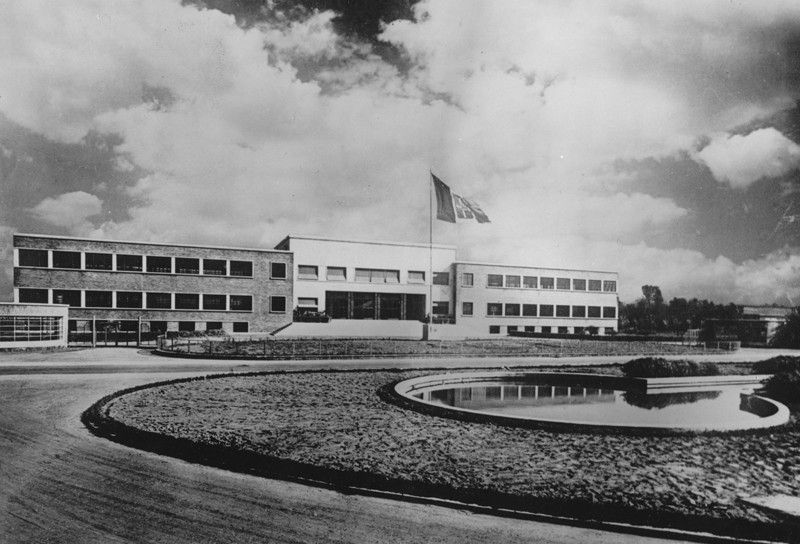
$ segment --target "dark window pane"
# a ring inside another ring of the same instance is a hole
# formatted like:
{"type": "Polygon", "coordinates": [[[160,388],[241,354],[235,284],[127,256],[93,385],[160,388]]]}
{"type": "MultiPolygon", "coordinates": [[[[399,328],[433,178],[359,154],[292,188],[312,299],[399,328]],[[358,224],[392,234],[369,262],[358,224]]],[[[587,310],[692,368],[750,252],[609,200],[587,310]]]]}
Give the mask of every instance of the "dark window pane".
{"type": "Polygon", "coordinates": [[[505,276],[505,286],[507,287],[518,288],[520,287],[520,276],[512,275],[509,275],[505,276]]]}
{"type": "Polygon", "coordinates": [[[86,291],[85,296],[85,306],[91,308],[108,308],[112,307],[112,293],[109,291],[86,291]]]}
{"type": "Polygon", "coordinates": [[[573,288],[574,290],[585,291],[586,289],[586,280],[584,279],[573,279],[573,288]]]}
{"type": "Polygon", "coordinates": [[[608,280],[604,281],[603,282],[603,291],[608,292],[615,292],[616,290],[616,281],[608,280]]]}
{"type": "Polygon", "coordinates": [[[433,285],[449,285],[449,272],[433,272],[433,285]]]}
{"type": "Polygon", "coordinates": [[[570,317],[570,307],[567,305],[557,305],[556,308],[556,316],[559,317],[570,317]]]}
{"type": "Polygon", "coordinates": [[[48,250],[19,249],[19,266],[34,267],[48,267],[48,250]]]}
{"type": "Polygon", "coordinates": [[[551,334],[551,327],[549,326],[542,326],[541,331],[542,334],[551,334]]]}
{"type": "Polygon", "coordinates": [[[500,326],[498,325],[490,325],[489,328],[489,333],[492,334],[499,334],[500,332],[500,326]]]}
{"type": "Polygon", "coordinates": [[[556,281],[556,285],[557,289],[562,290],[569,290],[571,286],[571,280],[568,278],[557,278],[556,281]]]}
{"type": "Polygon", "coordinates": [[[117,269],[119,271],[142,271],[142,256],[138,255],[119,255],[119,253],[116,257],[117,269]]]}
{"type": "Polygon", "coordinates": [[[593,318],[597,318],[601,317],[601,307],[597,306],[588,306],[587,313],[588,317],[593,318]]]}
{"type": "Polygon", "coordinates": [[[252,262],[248,261],[240,261],[234,260],[230,262],[230,275],[235,276],[252,277],[253,273],[253,267],[252,262]]]}
{"type": "MultiPolygon", "coordinates": [[[[517,332],[518,330],[518,326],[507,326],[507,331],[508,333],[517,332]]],[[[514,385],[514,389],[516,390],[516,388],[514,385]]]]}
{"type": "Polygon", "coordinates": [[[511,303],[507,303],[505,306],[505,316],[520,316],[520,304],[511,303]]]}
{"type": "Polygon", "coordinates": [[[554,278],[550,277],[541,277],[540,280],[540,285],[542,289],[553,289],[554,287],[554,278]]]}
{"type": "Polygon", "coordinates": [[[557,330],[558,332],[558,334],[568,334],[569,332],[569,328],[565,326],[559,326],[557,330]]]}
{"type": "Polygon", "coordinates": [[[175,298],[175,305],[176,309],[199,309],[200,301],[200,294],[176,293],[175,298]]]}
{"type": "Polygon", "coordinates": [[[270,269],[270,277],[273,279],[286,279],[286,264],[278,262],[272,262],[270,269]]]}
{"type": "Polygon", "coordinates": [[[227,275],[227,265],[225,260],[211,259],[203,259],[203,274],[208,275],[227,275]]]}
{"type": "Polygon", "coordinates": [[[474,277],[473,273],[463,273],[462,276],[462,286],[466,286],[470,287],[473,286],[474,282],[474,277]]]}
{"type": "Polygon", "coordinates": [[[249,331],[249,323],[247,322],[234,322],[233,325],[233,332],[238,333],[245,333],[249,331]]]}
{"type": "Polygon", "coordinates": [[[53,267],[56,268],[81,269],[81,256],[80,252],[66,251],[53,251],[53,267]]]}
{"type": "Polygon", "coordinates": [[[147,293],[146,298],[147,308],[152,309],[170,309],[172,306],[171,293],[147,293]]]}
{"type": "Polygon", "coordinates": [[[487,303],[487,315],[492,316],[497,316],[502,315],[502,303],[487,303]]]}
{"type": "Polygon", "coordinates": [[[204,294],[203,297],[203,309],[208,310],[226,310],[226,295],[204,294]]]}
{"type": "Polygon", "coordinates": [[[178,325],[178,330],[182,332],[191,332],[195,330],[195,322],[191,321],[180,321],[178,325]]]}
{"type": "Polygon", "coordinates": [[[601,289],[601,280],[589,280],[588,283],[588,287],[589,291],[600,291],[601,289]]]}
{"type": "Polygon", "coordinates": [[[206,325],[206,331],[220,330],[223,328],[222,323],[223,322],[216,321],[214,322],[207,322],[206,325]]]}
{"type": "Polygon", "coordinates": [[[552,317],[554,312],[554,306],[552,305],[540,305],[539,308],[540,316],[543,317],[552,317]]]}
{"type": "Polygon", "coordinates": [[[248,295],[230,295],[230,310],[247,311],[252,310],[252,296],[248,295]]]}
{"type": "Polygon", "coordinates": [[[150,321],[150,333],[165,333],[167,330],[167,321],[150,321]]]}
{"type": "Polygon", "coordinates": [[[432,310],[434,315],[449,315],[449,301],[434,301],[432,310]]]}
{"type": "Polygon", "coordinates": [[[147,271],[157,273],[172,273],[172,261],[170,257],[147,256],[146,263],[147,261],[147,271]]]}
{"type": "Polygon", "coordinates": [[[282,296],[270,296],[270,312],[277,313],[285,313],[286,309],[286,297],[282,296]]]}
{"type": "Polygon", "coordinates": [[[586,316],[586,307],[584,306],[572,306],[572,317],[578,317],[582,318],[586,316]]]}
{"type": "Polygon", "coordinates": [[[195,258],[175,258],[175,272],[181,274],[199,274],[200,268],[199,259],[195,258]]]}
{"type": "Polygon", "coordinates": [[[538,286],[538,278],[536,277],[528,276],[524,276],[523,279],[523,287],[526,288],[537,288],[538,286]]]}
{"type": "Polygon", "coordinates": [[[78,290],[53,290],[53,304],[67,304],[71,307],[81,307],[81,292],[78,290]]]}
{"type": "Polygon", "coordinates": [[[142,308],[142,292],[117,292],[117,299],[116,304],[117,308],[142,308]]]}
{"type": "Polygon", "coordinates": [[[473,315],[473,303],[471,302],[463,302],[462,305],[462,314],[465,315],[469,316],[473,315]]]}
{"type": "Polygon", "coordinates": [[[40,289],[20,288],[18,292],[19,296],[19,302],[24,303],[48,303],[48,289],[40,289]]]}
{"type": "Polygon", "coordinates": [[[535,304],[523,304],[523,316],[537,316],[537,305],[535,304]]]}
{"type": "Polygon", "coordinates": [[[611,306],[613,307],[603,307],[603,317],[606,318],[615,318],[616,316],[616,307],[611,306]]]}
{"type": "Polygon", "coordinates": [[[487,283],[488,287],[503,287],[503,276],[499,274],[489,274],[487,279],[487,283]]]}
{"type": "Polygon", "coordinates": [[[112,270],[113,266],[113,259],[112,254],[106,253],[85,253],[85,268],[88,270],[112,270]]]}

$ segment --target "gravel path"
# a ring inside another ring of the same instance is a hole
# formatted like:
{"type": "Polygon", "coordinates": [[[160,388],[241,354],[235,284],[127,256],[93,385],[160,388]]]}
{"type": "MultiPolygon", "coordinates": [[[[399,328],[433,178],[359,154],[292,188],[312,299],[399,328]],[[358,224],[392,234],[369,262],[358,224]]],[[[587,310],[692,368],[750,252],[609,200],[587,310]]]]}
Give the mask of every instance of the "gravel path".
{"type": "Polygon", "coordinates": [[[712,526],[723,532],[772,530],[779,522],[737,501],[738,496],[780,493],[800,496],[800,424],[795,411],[789,426],[767,433],[730,435],[712,434],[682,436],[640,437],[553,432],[505,428],[489,424],[474,424],[427,416],[383,402],[375,392],[386,384],[421,372],[358,371],[227,377],[161,386],[122,396],[110,404],[109,416],[136,428],[334,469],[487,493],[510,493],[529,501],[534,509],[582,512],[659,525],[682,523],[695,528],[712,526]]]}

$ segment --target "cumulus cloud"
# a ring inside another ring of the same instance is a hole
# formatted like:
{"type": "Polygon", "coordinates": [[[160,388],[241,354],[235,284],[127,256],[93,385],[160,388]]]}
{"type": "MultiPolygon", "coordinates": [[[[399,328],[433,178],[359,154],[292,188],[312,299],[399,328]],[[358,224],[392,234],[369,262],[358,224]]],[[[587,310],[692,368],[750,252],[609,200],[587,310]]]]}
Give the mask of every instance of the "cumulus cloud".
{"type": "Polygon", "coordinates": [[[745,188],[762,178],[782,176],[800,166],[800,146],[772,127],[757,130],[745,135],[715,134],[708,145],[694,154],[695,159],[708,167],[718,181],[729,183],[734,188],[745,188]]]}
{"type": "Polygon", "coordinates": [[[102,202],[97,196],[81,191],[60,194],[56,197],[46,198],[30,210],[31,215],[40,220],[53,226],[65,229],[71,234],[85,234],[92,229],[92,224],[87,220],[91,217],[98,215],[102,209],[102,202]]]}

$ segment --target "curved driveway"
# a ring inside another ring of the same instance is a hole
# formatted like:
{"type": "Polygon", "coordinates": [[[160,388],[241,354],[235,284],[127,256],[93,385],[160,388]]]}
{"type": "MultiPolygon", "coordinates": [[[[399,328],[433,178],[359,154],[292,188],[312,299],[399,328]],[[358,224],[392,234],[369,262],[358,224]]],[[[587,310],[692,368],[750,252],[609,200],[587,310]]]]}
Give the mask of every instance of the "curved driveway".
{"type": "MultiPolygon", "coordinates": [[[[354,542],[363,543],[382,542],[650,542],[643,537],[530,521],[495,517],[454,509],[364,496],[346,495],[330,490],[230,473],[130,449],[91,435],[79,422],[79,414],[99,397],[124,387],[186,375],[230,369],[230,365],[187,365],[178,372],[164,360],[126,350],[105,350],[39,356],[39,364],[31,360],[32,355],[1,355],[0,366],[7,375],[0,376],[0,543],[149,542],[181,543],[208,542],[354,542]],[[60,360],[66,373],[54,374],[53,360],[60,360]],[[110,361],[116,373],[108,373],[102,361],[110,361]],[[18,362],[34,373],[16,370],[18,362]],[[144,367],[148,368],[148,374],[129,372],[144,367]]],[[[258,367],[299,366],[275,363],[258,367]]]]}

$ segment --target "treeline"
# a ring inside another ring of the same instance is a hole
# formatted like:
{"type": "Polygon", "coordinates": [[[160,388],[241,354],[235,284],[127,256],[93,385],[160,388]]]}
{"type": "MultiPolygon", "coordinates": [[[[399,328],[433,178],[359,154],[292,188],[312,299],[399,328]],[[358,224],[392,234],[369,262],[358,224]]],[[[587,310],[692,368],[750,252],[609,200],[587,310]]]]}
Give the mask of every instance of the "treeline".
{"type": "Polygon", "coordinates": [[[636,334],[651,334],[666,333],[679,335],[690,329],[699,329],[704,319],[739,319],[742,314],[742,307],[732,303],[728,304],[718,304],[707,300],[674,298],[665,304],[660,288],[652,285],[643,285],[642,290],[643,296],[632,303],[620,303],[619,314],[619,327],[621,332],[636,334]]]}

